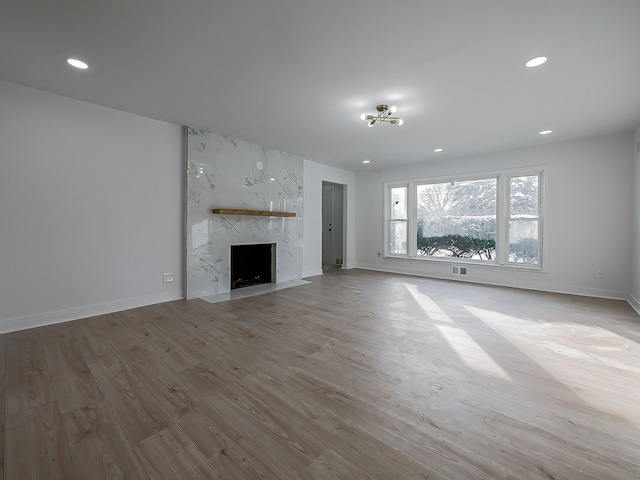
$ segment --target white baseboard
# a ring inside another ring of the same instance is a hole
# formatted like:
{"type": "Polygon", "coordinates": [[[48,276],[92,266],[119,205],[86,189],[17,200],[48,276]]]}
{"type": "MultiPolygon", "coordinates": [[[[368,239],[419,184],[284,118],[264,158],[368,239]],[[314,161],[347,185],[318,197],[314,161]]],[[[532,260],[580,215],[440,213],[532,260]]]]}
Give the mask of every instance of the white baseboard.
{"type": "Polygon", "coordinates": [[[627,298],[627,301],[632,308],[640,315],[640,302],[631,294],[629,294],[629,298],[627,298]]]}
{"type": "Polygon", "coordinates": [[[306,278],[316,276],[323,275],[323,273],[322,269],[321,269],[317,271],[307,272],[304,273],[302,278],[306,278]]]}
{"type": "Polygon", "coordinates": [[[147,296],[121,300],[99,304],[83,306],[79,307],[12,318],[0,320],[0,334],[54,324],[126,310],[154,304],[183,299],[184,297],[178,294],[157,294],[147,296]]]}
{"type": "Polygon", "coordinates": [[[446,276],[428,275],[419,273],[403,271],[399,269],[395,269],[384,267],[377,265],[361,265],[355,268],[368,270],[415,276],[445,280],[466,282],[486,285],[517,288],[537,291],[601,298],[629,301],[629,295],[618,292],[612,291],[575,287],[563,285],[556,285],[545,283],[523,282],[514,282],[504,283],[497,281],[489,281],[475,277],[474,279],[446,276]]]}

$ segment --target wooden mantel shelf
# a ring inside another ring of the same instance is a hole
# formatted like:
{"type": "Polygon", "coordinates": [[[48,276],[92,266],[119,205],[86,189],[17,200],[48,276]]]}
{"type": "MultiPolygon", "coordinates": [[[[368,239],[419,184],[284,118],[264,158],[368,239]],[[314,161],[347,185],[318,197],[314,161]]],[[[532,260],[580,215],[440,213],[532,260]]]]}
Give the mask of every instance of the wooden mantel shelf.
{"type": "Polygon", "coordinates": [[[212,210],[214,214],[239,215],[259,216],[282,217],[293,217],[297,216],[295,212],[282,212],[272,211],[252,210],[238,209],[220,208],[216,208],[212,210]]]}

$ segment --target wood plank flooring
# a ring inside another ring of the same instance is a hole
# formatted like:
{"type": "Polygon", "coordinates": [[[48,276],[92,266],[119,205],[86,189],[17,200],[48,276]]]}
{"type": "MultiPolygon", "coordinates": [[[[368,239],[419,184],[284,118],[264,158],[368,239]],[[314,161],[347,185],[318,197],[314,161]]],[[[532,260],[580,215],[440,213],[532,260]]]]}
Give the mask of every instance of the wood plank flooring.
{"type": "Polygon", "coordinates": [[[624,302],[518,290],[381,273],[333,268],[307,285],[213,305],[202,300],[177,301],[0,336],[0,479],[220,479],[331,480],[346,479],[459,480],[640,479],[640,317],[624,302]]]}

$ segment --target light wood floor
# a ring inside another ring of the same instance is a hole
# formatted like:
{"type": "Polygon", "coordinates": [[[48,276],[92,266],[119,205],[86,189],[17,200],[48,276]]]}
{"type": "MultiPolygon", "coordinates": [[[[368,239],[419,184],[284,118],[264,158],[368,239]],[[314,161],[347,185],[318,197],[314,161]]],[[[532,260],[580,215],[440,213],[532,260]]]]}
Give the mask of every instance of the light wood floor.
{"type": "Polygon", "coordinates": [[[521,479],[640,479],[640,319],[626,303],[498,288],[404,276],[334,268],[308,285],[250,298],[210,305],[202,300],[173,302],[0,336],[3,420],[4,479],[237,479],[314,480],[337,479],[521,479]]]}

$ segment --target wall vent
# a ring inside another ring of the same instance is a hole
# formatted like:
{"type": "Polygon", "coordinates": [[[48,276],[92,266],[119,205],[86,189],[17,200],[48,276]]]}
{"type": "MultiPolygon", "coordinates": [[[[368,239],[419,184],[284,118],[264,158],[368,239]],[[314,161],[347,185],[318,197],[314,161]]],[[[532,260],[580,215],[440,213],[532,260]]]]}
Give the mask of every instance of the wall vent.
{"type": "Polygon", "coordinates": [[[463,266],[452,266],[452,274],[457,275],[467,275],[467,267],[463,266]]]}

